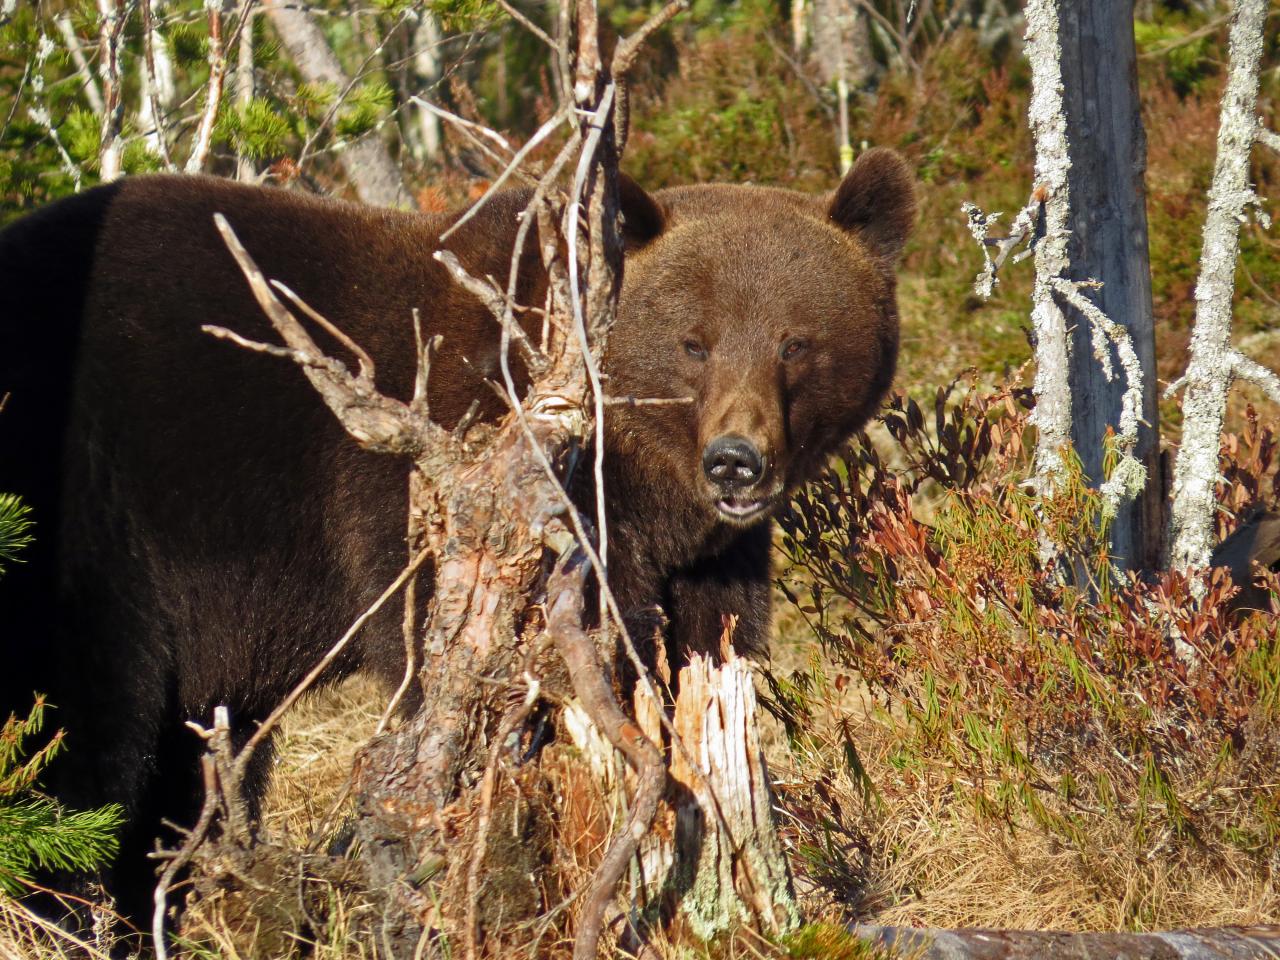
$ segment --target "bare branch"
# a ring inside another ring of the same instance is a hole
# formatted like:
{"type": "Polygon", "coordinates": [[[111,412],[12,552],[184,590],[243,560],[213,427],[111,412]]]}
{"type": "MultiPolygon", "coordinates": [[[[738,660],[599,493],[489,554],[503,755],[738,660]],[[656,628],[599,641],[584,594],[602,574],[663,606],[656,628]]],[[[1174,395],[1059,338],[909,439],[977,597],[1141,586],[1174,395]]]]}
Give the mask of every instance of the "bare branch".
{"type": "MultiPolygon", "coordinates": [[[[482,302],[500,322],[507,311],[509,300],[496,286],[491,279],[482,281],[470,275],[462,266],[456,255],[446,250],[437,250],[432,257],[444,266],[453,280],[482,302]]],[[[548,361],[533,344],[523,330],[517,324],[512,324],[510,335],[517,345],[528,368],[535,375],[545,371],[548,361]]]]}
{"type": "Polygon", "coordinates": [[[336,339],[356,356],[360,367],[359,377],[373,381],[376,377],[376,370],[374,362],[367,352],[339,328],[312,308],[287,286],[278,280],[270,280],[271,285],[281,292],[299,309],[336,339]]]}
{"type": "Polygon", "coordinates": [[[321,659],[271,712],[240,750],[235,760],[234,773],[235,787],[241,783],[256,748],[274,728],[284,714],[329,668],[337,657],[363,627],[416,573],[432,553],[424,549],[410,562],[374,602],[357,618],[343,635],[330,648],[321,659]]]}
{"type": "Polygon", "coordinates": [[[54,24],[60,34],[76,68],[76,74],[81,80],[81,87],[90,108],[95,114],[102,115],[104,106],[101,94],[72,23],[70,16],[63,14],[54,17],[54,24]]]}
{"type": "Polygon", "coordinates": [[[477,214],[501,188],[512,175],[518,172],[525,158],[551,134],[555,129],[566,121],[569,115],[568,107],[563,107],[545,123],[533,135],[520,149],[492,182],[485,192],[459,219],[440,235],[439,242],[443,244],[449,237],[477,214]]]}
{"type": "MultiPolygon", "coordinates": [[[[167,895],[180,871],[187,865],[207,834],[217,810],[218,787],[213,756],[205,752],[201,757],[201,770],[204,794],[204,800],[196,823],[186,836],[182,846],[175,856],[169,859],[156,885],[153,896],[154,906],[152,918],[152,944],[157,960],[168,960],[164,927],[165,914],[167,910],[167,895]]],[[[213,735],[209,732],[200,731],[200,735],[207,740],[213,735]]]]}
{"type": "Polygon", "coordinates": [[[1091,326],[1093,351],[1108,381],[1114,377],[1108,341],[1115,347],[1128,384],[1122,396],[1121,410],[1115,444],[1120,456],[1109,478],[1099,486],[1104,516],[1114,518],[1121,504],[1141,494],[1147,481],[1147,469],[1133,454],[1137,446],[1139,425],[1143,417],[1143,373],[1132,338],[1126,329],[1106,316],[1104,312],[1081,292],[1081,286],[1098,286],[1097,282],[1077,282],[1060,277],[1054,279],[1053,288],[1084,316],[1091,326]]]}
{"type": "Polygon", "coordinates": [[[442,429],[417,416],[402,403],[382,395],[368,376],[353,376],[339,361],[326,357],[298,321],[276,297],[270,284],[240,242],[222,214],[214,214],[215,224],[248,281],[255,298],[287,345],[301,357],[293,356],[315,388],[349,433],[365,447],[375,451],[419,455],[428,437],[444,437],[442,429]]]}
{"type": "Polygon", "coordinates": [[[1231,372],[1234,377],[1250,382],[1264,390],[1273,402],[1280,403],[1280,377],[1268,368],[1237,351],[1233,350],[1229,355],[1231,372]]]}
{"type": "MultiPolygon", "coordinates": [[[[410,101],[471,135],[488,139],[510,154],[512,149],[508,140],[500,134],[483,125],[475,123],[453,113],[421,97],[413,97],[410,101]]],[[[491,158],[503,163],[508,162],[498,157],[486,148],[484,148],[491,158]]]]}
{"type": "Polygon", "coordinates": [[[574,960],[595,960],[606,914],[618,883],[644,835],[652,823],[666,785],[667,773],[661,752],[621,710],[596,647],[581,625],[583,617],[583,590],[588,563],[585,553],[580,548],[561,558],[547,583],[547,629],[568,668],[574,691],[592,721],[637,772],[637,787],[624,828],[618,832],[596,871],[587,894],[580,925],[574,945],[574,960]]]}
{"type": "Polygon", "coordinates": [[[672,20],[675,16],[689,8],[689,0],[668,0],[664,7],[651,17],[636,31],[620,41],[616,46],[611,66],[612,75],[616,81],[626,77],[636,60],[640,51],[652,35],[672,20]]]}

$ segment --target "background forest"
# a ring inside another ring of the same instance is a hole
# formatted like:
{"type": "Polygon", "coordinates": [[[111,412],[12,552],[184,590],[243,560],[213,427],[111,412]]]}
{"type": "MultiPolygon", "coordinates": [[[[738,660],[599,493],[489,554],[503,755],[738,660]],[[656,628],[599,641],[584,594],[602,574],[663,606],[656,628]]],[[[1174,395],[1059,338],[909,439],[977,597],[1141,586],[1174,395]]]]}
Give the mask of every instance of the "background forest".
{"type": "MultiPolygon", "coordinates": [[[[846,923],[1099,930],[1280,923],[1280,639],[1275,616],[1238,617],[1226,577],[1216,577],[1203,604],[1176,574],[1141,582],[1112,577],[1096,531],[1105,524],[1097,496],[1077,482],[1049,517],[1035,513],[1019,483],[1028,475],[1029,265],[1007,264],[990,301],[972,293],[981,260],[960,205],[1016,212],[1024,203],[1033,163],[1019,4],[997,0],[698,1],[652,40],[634,75],[625,170],[648,189],[717,179],[823,191],[839,182],[843,152],[888,145],[908,156],[917,173],[922,213],[901,268],[902,349],[896,391],[883,419],[799,498],[780,526],[776,653],[761,678],[784,842],[808,915],[822,920],[779,948],[795,956],[858,956],[835,926],[846,923]],[[1094,590],[1071,591],[1042,564],[1035,545],[1043,524],[1087,555],[1094,590]],[[1179,658],[1166,641],[1172,627],[1197,653],[1179,658]]],[[[97,182],[114,157],[128,175],[173,167],[355,198],[361,192],[342,160],[362,140],[392,159],[404,204],[439,212],[481,195],[498,171],[479,138],[440,118],[439,110],[503,132],[517,150],[554,109],[545,48],[498,4],[483,0],[312,2],[307,8],[343,73],[328,82],[301,68],[269,7],[168,0],[0,3],[0,221],[97,182]]],[[[1138,3],[1139,77],[1148,150],[1147,201],[1160,386],[1184,368],[1226,57],[1227,8],[1221,3],[1138,3]]],[[[265,828],[302,845],[333,822],[354,753],[378,722],[384,701],[359,679],[303,702],[286,724],[265,828]]],[[[263,921],[229,917],[215,897],[192,906],[182,933],[191,956],[287,956],[302,938],[324,956],[368,956],[355,906],[330,910],[325,926],[283,935],[263,921]]],[[[1246,386],[1235,392],[1222,461],[1220,536],[1278,495],[1274,407],[1246,386]]],[[[1280,361],[1280,238],[1252,220],[1242,228],[1234,332],[1243,352],[1273,367],[1280,361]]],[[[1268,128],[1280,123],[1280,17],[1268,20],[1259,107],[1268,128]]],[[[1280,196],[1280,157],[1255,150],[1251,178],[1264,198],[1280,196]]],[[[607,8],[610,29],[625,36],[660,5],[618,1],[607,8]]],[[[31,950],[31,919],[11,908],[0,936],[31,950]]],[[[1177,446],[1179,408],[1163,402],[1164,443],[1177,446]]],[[[551,30],[555,5],[520,4],[522,13],[551,30]]],[[[727,943],[728,956],[757,948],[727,943]]]]}

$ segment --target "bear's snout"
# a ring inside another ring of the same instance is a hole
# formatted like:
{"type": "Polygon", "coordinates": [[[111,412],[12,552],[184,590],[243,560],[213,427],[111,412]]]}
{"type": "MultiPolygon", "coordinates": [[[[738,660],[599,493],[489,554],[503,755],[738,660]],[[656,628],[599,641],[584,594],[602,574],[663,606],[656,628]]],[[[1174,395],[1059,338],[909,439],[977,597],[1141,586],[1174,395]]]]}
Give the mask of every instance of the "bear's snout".
{"type": "Polygon", "coordinates": [[[710,482],[724,488],[745,488],[757,484],[764,475],[764,459],[757,447],[748,439],[739,435],[730,434],[713,439],[705,448],[702,459],[704,472],[710,482]]]}

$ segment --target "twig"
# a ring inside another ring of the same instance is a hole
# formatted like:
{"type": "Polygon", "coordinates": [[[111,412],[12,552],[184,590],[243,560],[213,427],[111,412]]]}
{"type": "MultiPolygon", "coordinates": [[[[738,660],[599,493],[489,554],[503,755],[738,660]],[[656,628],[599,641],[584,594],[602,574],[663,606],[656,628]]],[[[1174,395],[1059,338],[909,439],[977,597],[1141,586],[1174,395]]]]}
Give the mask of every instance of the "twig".
{"type": "Polygon", "coordinates": [[[76,77],[81,79],[81,87],[90,108],[95,114],[101,115],[104,110],[103,100],[69,15],[63,14],[54,17],[54,23],[59,32],[76,68],[76,77]]]}
{"type": "Polygon", "coordinates": [[[481,197],[467,209],[465,213],[440,235],[439,242],[443,244],[451,235],[474,217],[492,198],[511,176],[517,172],[524,159],[569,117],[568,107],[562,107],[545,123],[536,132],[516,153],[512,159],[492,182],[481,197]]]}
{"type": "Polygon", "coordinates": [[[625,77],[633,66],[643,46],[655,32],[664,26],[680,13],[688,9],[690,0],[668,0],[664,7],[651,17],[636,31],[620,41],[616,46],[611,65],[611,72],[615,81],[625,77]]]}
{"type": "MultiPolygon", "coordinates": [[[[491,280],[483,281],[467,273],[453,252],[439,249],[433,255],[433,259],[442,264],[453,280],[478,299],[501,322],[509,301],[491,280]]],[[[547,360],[518,325],[512,324],[510,334],[520,351],[523,359],[531,374],[536,375],[546,371],[548,364],[547,360]]]]}
{"type": "Polygon", "coordinates": [[[281,292],[301,311],[325,330],[356,356],[359,366],[359,376],[371,380],[376,379],[376,370],[374,362],[368,353],[338,327],[311,307],[281,281],[272,279],[270,284],[281,292]]]}
{"type": "Polygon", "coordinates": [[[320,660],[273,710],[246,742],[235,758],[234,779],[236,784],[241,782],[255,749],[271,731],[285,713],[328,669],[336,658],[368,621],[408,582],[432,553],[423,549],[401,572],[374,602],[357,618],[343,635],[334,643],[320,660]]]}
{"type": "MultiPolygon", "coordinates": [[[[597,439],[595,446],[594,471],[599,564],[599,577],[607,578],[608,544],[603,470],[604,450],[604,391],[597,360],[591,349],[582,302],[578,271],[577,244],[581,198],[613,101],[615,86],[609,83],[605,89],[597,109],[589,124],[590,130],[586,138],[575,174],[572,197],[566,215],[568,226],[567,245],[571,303],[575,330],[595,403],[595,428],[597,439]]],[[[601,605],[601,622],[605,621],[603,599],[601,605]]]]}
{"type": "Polygon", "coordinates": [[[555,41],[540,27],[516,8],[507,0],[499,0],[500,6],[515,20],[529,32],[546,45],[554,52],[557,48],[555,41]]]}
{"type": "Polygon", "coordinates": [[[511,152],[512,149],[508,140],[500,134],[483,125],[475,123],[453,113],[421,97],[414,96],[410,101],[465,131],[490,140],[507,152],[511,152]]]}
{"type": "MultiPolygon", "coordinates": [[[[215,225],[246,278],[257,301],[293,353],[283,354],[298,362],[311,384],[353,437],[368,449],[380,452],[401,453],[413,456],[423,452],[422,445],[427,437],[448,438],[443,430],[402,403],[381,394],[369,376],[351,374],[341,362],[324,355],[307,332],[275,295],[272,287],[238,239],[223,215],[217,212],[214,216],[215,225]]],[[[280,348],[268,349],[264,352],[277,352],[280,348]]]]}
{"type": "MultiPolygon", "coordinates": [[[[153,897],[154,905],[152,920],[152,931],[153,947],[157,960],[167,960],[164,926],[167,895],[177,874],[189,862],[206,835],[216,813],[219,787],[213,756],[206,752],[201,758],[201,770],[204,789],[204,799],[197,823],[187,835],[181,848],[168,862],[156,885],[153,897]]],[[[201,732],[207,741],[212,733],[201,732]]]]}

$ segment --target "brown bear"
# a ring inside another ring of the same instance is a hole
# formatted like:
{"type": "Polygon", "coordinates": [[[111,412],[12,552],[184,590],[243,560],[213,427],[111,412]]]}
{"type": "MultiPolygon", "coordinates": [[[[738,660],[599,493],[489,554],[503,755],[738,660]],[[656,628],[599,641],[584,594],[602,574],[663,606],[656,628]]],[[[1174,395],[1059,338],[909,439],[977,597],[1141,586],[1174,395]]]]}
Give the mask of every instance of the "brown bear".
{"type": "MultiPolygon", "coordinates": [[[[25,711],[34,689],[49,692],[69,750],[52,768],[57,796],[76,806],[121,802],[130,821],[107,886],[126,915],[144,916],[154,877],[145,857],[164,819],[190,821],[198,801],[197,740],[182,724],[227,703],[241,735],[254,727],[399,571],[405,556],[406,462],[360,450],[293,366],[214,340],[199,329],[209,322],[264,341],[275,338],[212,222],[222,212],[267,276],[283,281],[364,347],[376,361],[381,390],[408,399],[414,372],[413,308],[442,343],[430,380],[432,415],[451,424],[476,400],[487,418],[503,409],[487,382],[498,368],[498,326],[484,308],[454,285],[431,256],[456,216],[393,212],[208,178],[140,177],[117,182],[49,206],[0,233],[0,393],[11,395],[0,419],[0,490],[20,493],[34,507],[37,540],[28,562],[0,577],[4,710],[25,711]]],[[[914,218],[913,180],[892,151],[871,149],[827,198],[752,186],[693,186],[646,194],[631,183],[621,192],[628,247],[619,311],[604,363],[613,395],[691,399],[691,403],[610,409],[604,438],[612,584],[624,611],[661,605],[676,649],[705,646],[718,636],[722,614],[738,615],[737,644],[748,652],[765,649],[769,619],[769,517],[872,412],[891,382],[898,344],[894,267],[914,218]]],[[[524,192],[499,195],[446,242],[472,273],[506,277],[524,192]]],[[[389,610],[333,670],[334,678],[362,666],[398,679],[404,668],[398,618],[389,610]]],[[[531,246],[520,268],[520,301],[540,304],[545,281],[531,246]]]]}

